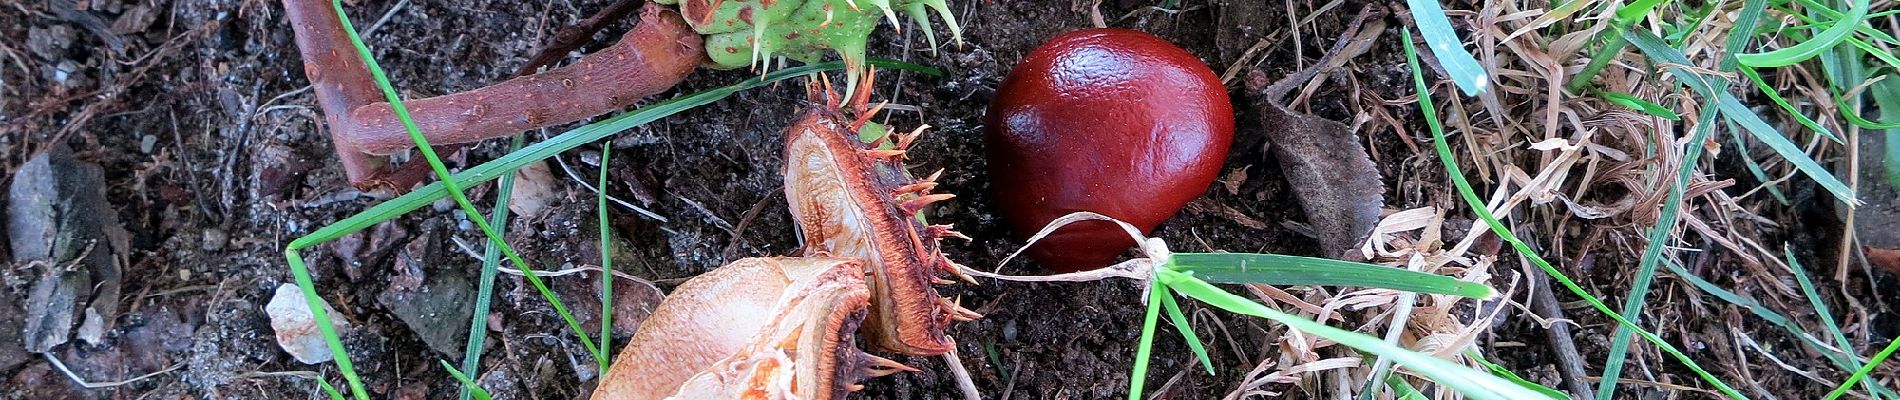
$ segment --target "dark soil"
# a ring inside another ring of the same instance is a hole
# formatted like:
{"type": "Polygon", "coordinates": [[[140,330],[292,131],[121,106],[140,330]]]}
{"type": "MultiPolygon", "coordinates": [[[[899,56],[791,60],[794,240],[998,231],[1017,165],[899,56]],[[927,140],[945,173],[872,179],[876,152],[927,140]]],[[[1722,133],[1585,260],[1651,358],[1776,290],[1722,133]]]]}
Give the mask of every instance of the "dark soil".
{"type": "MultiPolygon", "coordinates": [[[[323,398],[312,379],[282,372],[313,371],[341,386],[334,364],[304,365],[278,347],[263,308],[274,288],[291,279],[282,252],[289,240],[352,215],[382,199],[351,190],[334,158],[279,4],[271,0],[90,0],[79,5],[109,25],[95,34],[52,1],[0,6],[0,125],[0,168],[6,173],[55,140],[105,168],[109,195],[133,238],[118,325],[102,346],[70,345],[59,353],[78,374],[96,382],[121,380],[180,365],[176,371],[109,389],[81,389],[39,357],[1,373],[0,398],[323,398]],[[108,50],[107,35],[125,43],[123,55],[108,50]]],[[[615,206],[616,269],[655,282],[663,290],[735,258],[791,254],[798,246],[780,189],[780,141],[784,125],[805,105],[801,88],[789,84],[749,92],[614,136],[610,193],[665,216],[663,223],[615,206]]],[[[966,1],[955,3],[966,44],[931,53],[914,29],[882,30],[870,53],[943,68],[944,79],[890,71],[880,74],[876,98],[924,110],[888,112],[891,126],[934,125],[912,156],[913,171],[946,169],[941,190],[960,196],[929,211],[931,220],[952,223],[977,240],[945,242],[955,261],[989,270],[1019,244],[993,213],[980,137],[985,104],[1012,65],[1048,36],[1090,26],[1089,2],[966,1]]],[[[1142,318],[1140,290],[1124,280],[1074,284],[983,283],[943,291],[987,317],[953,328],[962,358],[985,398],[1095,399],[1124,397],[1142,318]]],[[[415,275],[470,279],[481,264],[453,242],[481,244],[481,234],[447,201],[305,253],[321,294],[358,330],[346,339],[357,368],[377,397],[442,398],[458,387],[437,361],[462,358],[434,351],[378,298],[415,275]]],[[[425,97],[473,88],[507,77],[559,29],[606,5],[607,1],[409,1],[378,23],[397,1],[363,0],[345,5],[358,27],[379,26],[366,40],[407,98],[425,97]]],[[[1180,12],[1149,8],[1150,1],[1122,0],[1101,5],[1108,25],[1151,32],[1185,47],[1222,73],[1261,38],[1278,37],[1254,63],[1277,78],[1315,60],[1364,3],[1349,1],[1293,31],[1279,2],[1184,1],[1180,12]]],[[[1178,251],[1233,251],[1318,255],[1317,243],[1286,224],[1303,220],[1251,115],[1242,113],[1240,135],[1223,173],[1234,185],[1219,184],[1156,232],[1178,251]]],[[[550,306],[519,278],[504,274],[498,285],[482,381],[502,399],[584,398],[599,371],[550,306]]],[[[1202,374],[1182,340],[1163,324],[1148,387],[1168,398],[1198,399],[1225,396],[1261,360],[1275,358],[1279,327],[1189,305],[1219,375],[1202,374]]],[[[512,221],[509,236],[535,268],[556,270],[598,264],[592,195],[556,167],[550,212],[512,221]]],[[[1388,107],[1415,138],[1365,131],[1386,182],[1388,208],[1405,209],[1448,201],[1437,165],[1404,144],[1420,136],[1415,105],[1388,107]]],[[[871,380],[863,399],[960,398],[940,358],[897,358],[924,371],[871,380]]],[[[1395,27],[1385,41],[1347,66],[1378,99],[1403,99],[1412,91],[1395,27]]],[[[1489,352],[1493,360],[1547,385],[1559,386],[1535,323],[1511,322],[1484,343],[1530,343],[1534,351],[1489,352]]],[[[548,278],[591,333],[599,324],[594,274],[548,278]]],[[[1306,112],[1349,121],[1358,94],[1330,84],[1314,95],[1306,112]]],[[[675,92],[688,93],[744,79],[749,71],[701,71],[675,92]]],[[[1594,373],[1610,329],[1586,324],[1581,342],[1594,373]]],[[[596,145],[560,157],[588,180],[598,171],[596,145]]],[[[5,289],[23,293],[34,272],[17,264],[1,272],[5,289]]],[[[473,146],[460,166],[505,154],[505,140],[473,146]]],[[[1762,380],[1776,392],[1812,393],[1806,380],[1762,380]]],[[[485,210],[493,201],[492,185],[468,191],[485,210]]],[[[611,43],[630,21],[600,34],[591,49],[611,43]]],[[[1274,387],[1295,396],[1313,393],[1287,384],[1274,387]]],[[[1003,271],[1032,273],[1034,266],[1018,262],[1003,271]]],[[[1,289],[0,305],[22,299],[1,289]]],[[[1695,384],[1693,375],[1680,375],[1673,383],[1695,384]]],[[[531,142],[560,132],[530,133],[531,142]]],[[[615,348],[632,333],[621,330],[615,348]]]]}

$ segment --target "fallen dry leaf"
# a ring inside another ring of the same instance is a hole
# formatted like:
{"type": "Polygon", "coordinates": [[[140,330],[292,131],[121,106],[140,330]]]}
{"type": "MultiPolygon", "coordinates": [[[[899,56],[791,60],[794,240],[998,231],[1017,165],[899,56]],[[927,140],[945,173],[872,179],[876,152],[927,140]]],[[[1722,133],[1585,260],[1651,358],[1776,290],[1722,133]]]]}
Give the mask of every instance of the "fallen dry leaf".
{"type": "Polygon", "coordinates": [[[1378,223],[1384,190],[1380,177],[1356,133],[1339,122],[1288,110],[1282,102],[1287,93],[1319,71],[1309,68],[1270,85],[1265,73],[1258,70],[1250,71],[1245,79],[1249,101],[1257,113],[1284,174],[1305,212],[1326,256],[1339,257],[1353,250],[1358,242],[1378,223]]]}

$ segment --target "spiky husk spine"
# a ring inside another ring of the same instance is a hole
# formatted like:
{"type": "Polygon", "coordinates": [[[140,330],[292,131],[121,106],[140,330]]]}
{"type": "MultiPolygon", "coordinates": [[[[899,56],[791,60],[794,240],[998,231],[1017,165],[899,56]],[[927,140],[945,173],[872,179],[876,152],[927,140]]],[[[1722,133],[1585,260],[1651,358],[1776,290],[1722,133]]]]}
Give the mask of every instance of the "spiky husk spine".
{"type": "Polygon", "coordinates": [[[785,188],[792,214],[804,234],[806,255],[826,254],[864,259],[872,296],[870,315],[862,331],[866,341],[877,346],[910,355],[935,355],[952,350],[956,343],[944,333],[953,321],[974,319],[980,316],[939,295],[933,286],[951,282],[946,276],[968,279],[941,251],[940,239],[950,237],[964,238],[947,225],[929,225],[919,214],[927,205],[955,197],[944,193],[933,193],[940,172],[918,180],[905,172],[902,161],[921,129],[902,135],[884,134],[864,141],[858,133],[869,125],[869,111],[855,119],[846,118],[832,99],[839,98],[826,90],[815,95],[822,103],[804,112],[788,130],[785,151],[785,188]]]}

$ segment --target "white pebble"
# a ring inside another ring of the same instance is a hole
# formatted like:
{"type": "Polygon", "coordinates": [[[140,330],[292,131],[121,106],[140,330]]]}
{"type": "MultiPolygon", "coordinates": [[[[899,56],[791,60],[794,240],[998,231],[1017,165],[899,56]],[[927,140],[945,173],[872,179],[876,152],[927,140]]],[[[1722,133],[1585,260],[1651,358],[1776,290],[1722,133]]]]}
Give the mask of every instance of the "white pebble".
{"type": "MultiPolygon", "coordinates": [[[[299,361],[309,365],[332,361],[333,357],[316,323],[312,312],[300,289],[294,284],[286,283],[279,286],[265,309],[271,320],[271,324],[280,346],[299,361]]],[[[338,318],[338,314],[324,301],[323,306],[332,318],[333,325],[340,336],[351,329],[350,325],[338,318]]]]}

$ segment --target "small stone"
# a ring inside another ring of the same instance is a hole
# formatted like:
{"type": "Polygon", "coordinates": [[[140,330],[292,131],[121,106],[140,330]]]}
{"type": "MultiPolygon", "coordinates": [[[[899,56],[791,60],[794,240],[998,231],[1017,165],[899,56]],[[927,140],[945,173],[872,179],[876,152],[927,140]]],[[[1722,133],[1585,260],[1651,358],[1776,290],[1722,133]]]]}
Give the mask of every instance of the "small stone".
{"type": "Polygon", "coordinates": [[[201,249],[207,251],[216,251],[224,248],[228,241],[228,236],[223,230],[214,228],[204,230],[201,239],[201,249]]]}
{"type": "Polygon", "coordinates": [[[35,267],[24,270],[39,277],[30,290],[24,303],[26,321],[20,334],[28,351],[42,353],[67,342],[73,336],[75,323],[84,322],[78,330],[80,339],[97,345],[111,329],[116,318],[122,268],[117,262],[129,248],[129,235],[119,224],[116,212],[106,198],[102,167],[76,158],[62,145],[36,155],[17,169],[9,188],[6,218],[8,239],[15,264],[35,267]]]}
{"type": "Polygon", "coordinates": [[[23,310],[18,306],[22,298],[4,285],[0,285],[0,371],[6,371],[28,360],[30,355],[25,351],[25,347],[21,337],[17,334],[23,330],[24,317],[23,310]]]}
{"type": "Polygon", "coordinates": [[[52,78],[54,82],[63,85],[71,83],[75,83],[74,74],[79,72],[81,67],[72,60],[66,59],[61,61],[52,69],[52,78]]]}
{"type": "MultiPolygon", "coordinates": [[[[270,317],[272,326],[280,346],[299,361],[308,364],[316,364],[331,361],[333,357],[315,320],[315,316],[297,285],[286,283],[277,287],[271,300],[267,305],[265,310],[270,317]]],[[[339,319],[332,319],[332,325],[340,337],[353,328],[347,322],[339,319]]],[[[327,313],[333,316],[338,314],[327,302],[319,300],[327,313]]]]}
{"type": "Polygon", "coordinates": [[[394,269],[397,273],[390,278],[390,285],[378,297],[378,301],[407,326],[429,347],[447,356],[459,356],[465,345],[476,291],[471,279],[461,270],[450,268],[427,268],[440,254],[428,245],[433,241],[433,235],[424,235],[397,252],[394,269]]]}
{"type": "Polygon", "coordinates": [[[488,391],[494,400],[512,400],[522,398],[522,393],[518,383],[518,379],[512,368],[506,364],[482,374],[477,384],[488,391]]]}
{"type": "Polygon", "coordinates": [[[74,41],[75,32],[70,28],[64,25],[55,25],[44,28],[29,28],[28,33],[27,46],[30,52],[47,61],[62,59],[65,51],[74,41]]]}
{"type": "Polygon", "coordinates": [[[250,102],[245,97],[238,93],[236,89],[229,87],[219,89],[218,96],[219,103],[225,114],[234,117],[240,117],[246,115],[249,108],[248,103],[250,102]]]}
{"type": "Polygon", "coordinates": [[[285,198],[294,189],[300,186],[305,173],[321,165],[310,161],[298,154],[294,148],[274,142],[260,147],[252,156],[258,160],[259,167],[254,169],[251,177],[253,196],[259,198],[285,198]]]}
{"type": "Polygon", "coordinates": [[[111,32],[123,35],[130,35],[143,32],[153,24],[158,16],[150,7],[140,4],[134,6],[116,19],[111,28],[111,32]]]}
{"type": "Polygon", "coordinates": [[[510,210],[525,220],[538,220],[546,213],[550,205],[558,200],[557,195],[560,190],[559,181],[555,178],[546,162],[538,160],[516,171],[516,180],[512,188],[509,205],[510,210]]]}

